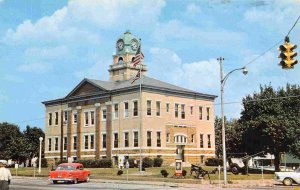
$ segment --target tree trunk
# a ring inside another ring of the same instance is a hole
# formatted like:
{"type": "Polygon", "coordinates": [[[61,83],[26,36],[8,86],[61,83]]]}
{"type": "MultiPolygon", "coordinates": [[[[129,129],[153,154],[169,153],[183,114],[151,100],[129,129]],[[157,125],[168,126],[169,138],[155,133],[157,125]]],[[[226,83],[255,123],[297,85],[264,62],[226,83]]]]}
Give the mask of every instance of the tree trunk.
{"type": "Polygon", "coordinates": [[[280,153],[278,152],[274,152],[275,159],[274,160],[275,172],[279,172],[280,170],[280,153]]]}

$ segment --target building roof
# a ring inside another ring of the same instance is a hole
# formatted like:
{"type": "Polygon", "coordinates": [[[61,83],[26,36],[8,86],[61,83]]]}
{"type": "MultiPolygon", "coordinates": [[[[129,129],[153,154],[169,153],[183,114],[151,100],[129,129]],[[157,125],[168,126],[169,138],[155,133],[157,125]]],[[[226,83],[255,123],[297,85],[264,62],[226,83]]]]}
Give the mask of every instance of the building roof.
{"type": "MultiPolygon", "coordinates": [[[[125,91],[138,91],[139,89],[141,78],[132,83],[132,79],[128,80],[113,82],[115,81],[106,81],[84,78],[66,97],[59,99],[42,102],[46,105],[51,104],[60,103],[67,100],[72,97],[76,97],[76,91],[82,87],[86,83],[91,84],[101,91],[96,92],[92,92],[84,94],[84,96],[88,96],[100,94],[103,95],[109,93],[115,93],[125,91]]],[[[214,100],[217,96],[208,94],[205,94],[194,91],[174,85],[143,75],[142,78],[142,91],[147,91],[165,93],[181,96],[186,96],[196,98],[201,98],[210,100],[214,100]]]]}

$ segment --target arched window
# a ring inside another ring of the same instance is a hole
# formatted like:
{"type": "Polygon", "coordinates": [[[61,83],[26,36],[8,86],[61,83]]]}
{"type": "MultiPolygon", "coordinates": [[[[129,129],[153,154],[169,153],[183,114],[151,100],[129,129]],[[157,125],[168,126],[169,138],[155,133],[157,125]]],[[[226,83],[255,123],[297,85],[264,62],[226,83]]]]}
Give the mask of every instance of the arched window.
{"type": "Polygon", "coordinates": [[[118,62],[118,64],[124,64],[123,58],[121,57],[119,57],[118,62]]]}
{"type": "Polygon", "coordinates": [[[135,58],[136,57],[132,57],[132,60],[131,61],[133,62],[135,58]]]}

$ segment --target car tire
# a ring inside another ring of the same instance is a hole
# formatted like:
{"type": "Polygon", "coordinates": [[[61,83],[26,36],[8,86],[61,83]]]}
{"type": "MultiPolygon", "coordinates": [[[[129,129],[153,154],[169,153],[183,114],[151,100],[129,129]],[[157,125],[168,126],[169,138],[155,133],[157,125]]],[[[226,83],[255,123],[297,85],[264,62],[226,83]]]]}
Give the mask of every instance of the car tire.
{"type": "Polygon", "coordinates": [[[291,178],[286,178],[283,180],[283,184],[286,186],[291,186],[293,182],[291,178]]]}
{"type": "Polygon", "coordinates": [[[57,184],[57,181],[55,180],[53,180],[53,184],[57,184]]]}
{"type": "Polygon", "coordinates": [[[234,175],[238,175],[240,171],[239,172],[239,168],[238,165],[234,164],[231,166],[231,171],[234,175]]]}
{"type": "Polygon", "coordinates": [[[74,179],[73,184],[77,184],[78,183],[78,179],[76,179],[78,178],[74,179]]]}

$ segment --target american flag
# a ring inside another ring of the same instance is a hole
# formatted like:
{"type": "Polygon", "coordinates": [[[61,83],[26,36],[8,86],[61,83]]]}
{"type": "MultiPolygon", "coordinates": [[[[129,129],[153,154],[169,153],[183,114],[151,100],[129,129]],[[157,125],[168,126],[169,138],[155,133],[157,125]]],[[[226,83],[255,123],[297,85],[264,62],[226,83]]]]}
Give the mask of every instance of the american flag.
{"type": "Polygon", "coordinates": [[[140,78],[140,70],[139,70],[136,75],[133,79],[134,80],[130,83],[132,84],[137,80],[140,78]]]}
{"type": "Polygon", "coordinates": [[[132,62],[133,62],[133,66],[136,67],[139,63],[140,65],[141,61],[144,57],[143,53],[141,52],[140,45],[137,50],[136,54],[132,62]]]}

